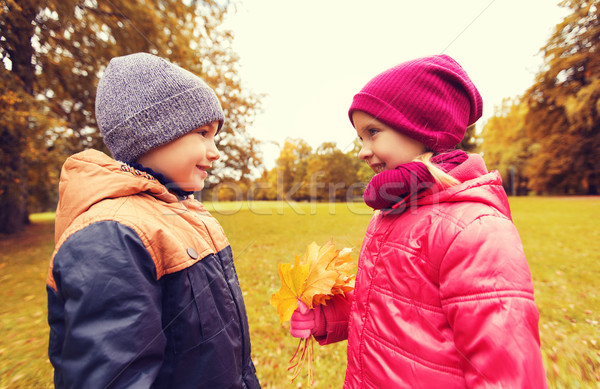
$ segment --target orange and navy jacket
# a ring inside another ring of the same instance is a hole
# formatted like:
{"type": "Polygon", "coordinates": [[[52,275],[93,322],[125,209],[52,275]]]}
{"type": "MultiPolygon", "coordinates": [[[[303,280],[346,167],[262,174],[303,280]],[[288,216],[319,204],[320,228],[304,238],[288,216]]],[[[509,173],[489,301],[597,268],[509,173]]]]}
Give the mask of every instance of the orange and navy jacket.
{"type": "Polygon", "coordinates": [[[116,161],[96,150],[88,150],[70,157],[63,166],[59,188],[60,199],[56,213],[55,246],[47,275],[48,319],[50,327],[49,356],[55,370],[54,380],[56,388],[260,388],[251,357],[247,316],[233,261],[231,248],[220,225],[199,202],[190,198],[181,201],[151,175],[116,161]]]}

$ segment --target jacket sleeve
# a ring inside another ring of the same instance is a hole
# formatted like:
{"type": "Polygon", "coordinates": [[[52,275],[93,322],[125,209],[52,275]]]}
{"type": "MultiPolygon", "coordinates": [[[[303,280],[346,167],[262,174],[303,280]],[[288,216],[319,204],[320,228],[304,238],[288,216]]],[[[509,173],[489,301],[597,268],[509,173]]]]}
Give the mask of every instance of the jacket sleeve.
{"type": "Polygon", "coordinates": [[[327,302],[327,305],[318,306],[316,309],[321,309],[321,324],[313,335],[320,345],[330,344],[348,339],[348,323],[350,310],[354,296],[353,292],[348,292],[345,296],[337,295],[327,302]]]}
{"type": "Polygon", "coordinates": [[[543,388],[547,387],[541,355],[538,327],[539,314],[534,301],[532,279],[517,230],[510,220],[492,216],[483,216],[468,225],[457,235],[446,253],[440,267],[440,292],[444,311],[453,330],[455,346],[462,357],[462,365],[468,388],[543,388]]]}
{"type": "Polygon", "coordinates": [[[137,234],[130,228],[113,221],[105,221],[92,224],[77,232],[66,240],[55,255],[52,273],[58,290],[48,287],[48,318],[50,326],[49,356],[55,370],[54,377],[56,388],[150,388],[161,366],[166,341],[162,332],[161,313],[161,289],[156,277],[154,262],[137,234]]]}

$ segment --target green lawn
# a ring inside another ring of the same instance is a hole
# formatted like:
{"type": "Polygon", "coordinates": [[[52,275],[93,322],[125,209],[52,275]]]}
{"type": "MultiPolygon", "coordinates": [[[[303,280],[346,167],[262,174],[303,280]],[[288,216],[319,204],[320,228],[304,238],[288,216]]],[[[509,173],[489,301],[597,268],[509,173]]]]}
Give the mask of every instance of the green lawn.
{"type": "MultiPolygon", "coordinates": [[[[600,292],[597,287],[600,276],[600,198],[551,198],[527,197],[511,199],[514,220],[521,234],[534,279],[536,298],[540,312],[540,329],[544,359],[551,388],[600,388],[600,292]]],[[[303,375],[293,385],[288,382],[287,362],[298,344],[289,334],[287,325],[280,326],[275,310],[269,303],[270,295],[279,289],[277,261],[290,261],[295,253],[302,253],[311,241],[322,244],[332,237],[338,247],[354,247],[356,257],[371,213],[364,204],[291,204],[268,202],[251,204],[231,203],[206,204],[223,225],[233,248],[238,272],[249,315],[254,359],[263,388],[287,388],[306,384],[303,375]]],[[[53,214],[34,215],[34,223],[25,231],[12,237],[0,236],[0,302],[0,388],[52,388],[52,370],[46,356],[47,338],[45,280],[48,261],[53,249],[53,214]]],[[[345,367],[345,343],[315,348],[315,388],[342,388],[345,367]]]]}

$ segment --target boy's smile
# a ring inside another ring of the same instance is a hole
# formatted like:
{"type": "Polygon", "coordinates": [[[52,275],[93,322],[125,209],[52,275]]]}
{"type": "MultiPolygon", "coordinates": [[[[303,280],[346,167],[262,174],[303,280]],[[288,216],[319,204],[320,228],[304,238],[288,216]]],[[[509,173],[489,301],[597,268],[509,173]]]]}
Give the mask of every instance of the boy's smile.
{"type": "Polygon", "coordinates": [[[211,168],[211,166],[196,166],[196,168],[200,170],[202,176],[203,175],[205,179],[208,175],[209,174],[205,171],[211,168]]]}
{"type": "Polygon", "coordinates": [[[201,191],[204,187],[204,182],[208,175],[207,170],[211,168],[213,162],[219,159],[220,155],[215,144],[215,137],[220,121],[215,121],[198,128],[179,138],[149,151],[138,159],[138,163],[159,172],[172,181],[181,189],[187,191],[201,191]]]}

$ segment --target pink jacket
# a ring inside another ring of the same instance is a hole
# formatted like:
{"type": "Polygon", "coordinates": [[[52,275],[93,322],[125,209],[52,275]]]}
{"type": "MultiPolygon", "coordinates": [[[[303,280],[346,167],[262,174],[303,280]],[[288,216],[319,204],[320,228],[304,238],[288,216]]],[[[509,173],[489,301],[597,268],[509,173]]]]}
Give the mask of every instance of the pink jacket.
{"type": "Polygon", "coordinates": [[[355,293],[347,299],[335,299],[325,307],[326,333],[316,339],[323,344],[348,338],[348,363],[344,388],[529,388],[546,388],[545,373],[541,357],[538,324],[539,315],[535,304],[531,276],[518,233],[511,220],[509,206],[498,172],[488,173],[480,156],[471,154],[469,159],[450,173],[463,183],[440,192],[422,196],[402,214],[377,212],[370,222],[360,255],[355,293]]]}

